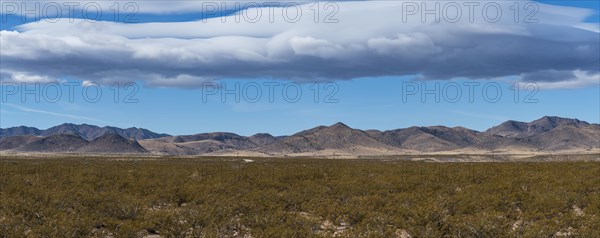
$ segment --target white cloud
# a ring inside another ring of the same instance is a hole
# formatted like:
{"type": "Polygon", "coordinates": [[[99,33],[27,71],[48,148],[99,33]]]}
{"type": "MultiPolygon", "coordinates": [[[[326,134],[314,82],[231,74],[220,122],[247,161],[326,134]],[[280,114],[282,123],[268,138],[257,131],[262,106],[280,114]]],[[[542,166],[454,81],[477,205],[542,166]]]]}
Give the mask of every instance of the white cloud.
{"type": "Polygon", "coordinates": [[[368,47],[373,50],[379,54],[384,55],[394,55],[398,54],[409,55],[417,55],[426,56],[430,54],[434,53],[440,50],[429,37],[422,33],[417,32],[415,33],[398,34],[396,38],[388,38],[384,37],[369,39],[367,43],[368,47]]]}
{"type": "MultiPolygon", "coordinates": [[[[471,24],[466,16],[456,23],[422,23],[420,15],[414,16],[405,22],[400,14],[403,2],[388,1],[384,2],[338,2],[339,11],[335,16],[340,23],[323,23],[323,13],[319,22],[315,24],[310,4],[302,5],[303,18],[296,22],[290,22],[281,14],[275,14],[272,20],[265,15],[256,23],[245,21],[235,22],[239,15],[186,22],[159,22],[132,24],[109,22],[89,22],[84,20],[30,23],[17,27],[17,31],[0,31],[3,69],[40,79],[75,78],[97,83],[144,81],[151,86],[176,87],[193,87],[207,81],[228,78],[246,78],[267,77],[296,80],[330,80],[397,75],[423,75],[423,79],[478,78],[494,78],[516,76],[539,71],[568,71],[581,70],[593,75],[598,74],[599,32],[584,27],[583,19],[592,12],[585,9],[539,4],[538,23],[514,23],[512,16],[506,16],[496,23],[486,23],[479,14],[471,24]]],[[[175,7],[166,6],[162,13],[190,4],[177,2],[175,7]]],[[[589,85],[585,83],[566,83],[558,85],[589,85]]],[[[506,10],[513,3],[501,2],[506,10]]],[[[264,8],[263,14],[271,10],[264,8]]]]}
{"type": "Polygon", "coordinates": [[[291,38],[289,42],[296,55],[300,55],[320,57],[325,59],[338,57],[342,53],[344,52],[344,48],[339,45],[333,44],[327,40],[321,39],[316,39],[307,35],[306,37],[295,37],[291,38]]]}
{"type": "Polygon", "coordinates": [[[85,87],[97,86],[97,84],[88,80],[85,80],[82,82],[82,86],[85,87]]]}
{"type": "Polygon", "coordinates": [[[54,79],[47,76],[43,75],[30,74],[26,72],[17,72],[13,71],[3,70],[0,69],[0,81],[2,82],[21,83],[45,83],[54,82],[58,81],[54,79]]]}
{"type": "MultiPolygon", "coordinates": [[[[0,8],[0,13],[7,14],[13,14],[22,15],[26,13],[30,14],[34,11],[22,11],[23,7],[22,3],[26,3],[25,8],[30,9],[34,9],[38,11],[40,15],[52,18],[60,15],[55,12],[57,7],[60,9],[63,16],[67,16],[70,11],[76,16],[81,15],[84,7],[90,16],[95,16],[96,9],[100,9],[103,14],[113,14],[117,6],[120,8],[120,12],[124,15],[131,13],[164,14],[184,13],[195,12],[211,11],[215,5],[220,9],[231,11],[241,8],[247,4],[244,2],[240,2],[240,7],[237,7],[234,2],[220,1],[130,1],[75,1],[69,0],[65,1],[45,0],[40,0],[32,1],[12,2],[3,3],[5,7],[0,8]],[[68,8],[72,5],[72,9],[68,8]]],[[[260,1],[254,1],[254,3],[263,3],[260,1]]],[[[135,17],[130,18],[135,20],[135,17]]]]}
{"type": "Polygon", "coordinates": [[[8,103],[3,103],[2,105],[8,106],[15,109],[19,110],[23,112],[28,112],[42,114],[54,116],[67,118],[84,120],[98,122],[103,123],[107,123],[109,122],[105,121],[94,118],[89,117],[70,114],[60,113],[43,110],[41,110],[30,108],[8,103]]]}

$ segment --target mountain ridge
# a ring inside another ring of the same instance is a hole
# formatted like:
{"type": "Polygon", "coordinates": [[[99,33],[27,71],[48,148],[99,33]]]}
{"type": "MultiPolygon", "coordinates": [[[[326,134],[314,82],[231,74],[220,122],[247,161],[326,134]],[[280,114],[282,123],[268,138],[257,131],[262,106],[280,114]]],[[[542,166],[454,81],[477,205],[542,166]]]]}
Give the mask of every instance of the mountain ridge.
{"type": "Polygon", "coordinates": [[[103,135],[109,133],[114,133],[126,138],[139,140],[144,139],[151,139],[171,136],[163,133],[156,133],[143,128],[132,127],[123,129],[121,128],[109,126],[100,127],[95,125],[83,124],[64,123],[59,125],[48,128],[44,130],[33,127],[21,126],[6,128],[0,128],[0,138],[21,135],[46,136],[69,133],[78,135],[87,140],[92,140],[102,136],[103,135]]]}
{"type": "Polygon", "coordinates": [[[173,136],[165,134],[158,134],[142,128],[131,128],[101,127],[85,124],[77,125],[68,123],[42,130],[27,126],[14,127],[7,133],[4,128],[0,137],[0,150],[8,151],[25,152],[31,151],[97,153],[145,153],[169,155],[218,155],[240,153],[263,155],[299,155],[332,154],[367,155],[415,153],[464,152],[476,151],[483,152],[504,152],[517,151],[532,152],[589,151],[600,150],[600,125],[574,119],[546,116],[530,122],[507,121],[481,132],[463,127],[431,126],[412,127],[382,131],[355,129],[341,122],[326,126],[319,126],[301,131],[289,136],[273,136],[267,133],[260,133],[250,136],[243,136],[228,132],[215,132],[173,136]]]}

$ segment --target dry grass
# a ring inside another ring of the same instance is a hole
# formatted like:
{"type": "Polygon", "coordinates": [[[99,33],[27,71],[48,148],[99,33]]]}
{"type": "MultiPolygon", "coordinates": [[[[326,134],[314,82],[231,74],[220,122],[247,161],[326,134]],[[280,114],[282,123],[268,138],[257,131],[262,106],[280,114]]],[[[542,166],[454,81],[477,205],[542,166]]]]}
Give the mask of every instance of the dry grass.
{"type": "Polygon", "coordinates": [[[3,157],[0,163],[0,237],[241,237],[358,237],[504,237],[595,236],[600,228],[600,162],[502,163],[433,163],[390,160],[320,160],[301,158],[245,158],[233,157],[156,159],[85,157],[72,156],[63,158],[35,158],[3,157]]]}

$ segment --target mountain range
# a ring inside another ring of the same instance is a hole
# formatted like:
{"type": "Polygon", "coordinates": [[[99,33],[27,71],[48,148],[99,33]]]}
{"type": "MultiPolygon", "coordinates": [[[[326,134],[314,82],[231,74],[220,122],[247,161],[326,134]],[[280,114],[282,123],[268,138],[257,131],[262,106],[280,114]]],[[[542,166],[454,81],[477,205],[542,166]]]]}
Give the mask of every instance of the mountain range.
{"type": "Polygon", "coordinates": [[[275,137],[269,134],[263,133],[250,136],[243,136],[232,133],[220,132],[173,136],[154,132],[140,128],[121,129],[114,127],[101,127],[90,125],[63,124],[44,130],[24,126],[0,129],[0,150],[12,153],[39,152],[43,153],[138,154],[171,155],[228,155],[283,156],[344,155],[354,156],[367,155],[388,155],[422,153],[545,153],[567,152],[572,153],[590,153],[600,152],[600,125],[574,119],[547,116],[531,122],[508,121],[482,132],[460,127],[431,126],[427,127],[413,127],[384,131],[354,129],[342,123],[337,123],[330,126],[320,126],[288,136],[275,137]]]}
{"type": "Polygon", "coordinates": [[[22,135],[45,136],[60,134],[72,134],[77,135],[87,140],[93,140],[107,133],[111,133],[119,135],[125,138],[138,140],[151,139],[170,136],[171,135],[156,133],[146,129],[133,127],[131,128],[123,129],[115,127],[100,127],[92,125],[83,124],[79,125],[68,123],[67,123],[49,128],[45,130],[41,130],[34,127],[30,127],[22,126],[3,129],[0,128],[0,138],[22,135]]]}

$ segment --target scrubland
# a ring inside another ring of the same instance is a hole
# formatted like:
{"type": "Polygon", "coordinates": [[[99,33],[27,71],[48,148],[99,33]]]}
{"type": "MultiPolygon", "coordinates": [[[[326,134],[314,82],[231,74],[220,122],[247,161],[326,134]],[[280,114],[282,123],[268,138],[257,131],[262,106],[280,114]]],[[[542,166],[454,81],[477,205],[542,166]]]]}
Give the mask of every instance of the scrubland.
{"type": "Polygon", "coordinates": [[[0,237],[334,237],[558,237],[563,236],[598,237],[600,229],[600,162],[514,162],[492,163],[438,163],[390,160],[329,160],[302,158],[164,158],[157,159],[73,157],[57,158],[33,158],[3,157],[0,161],[0,237]]]}

